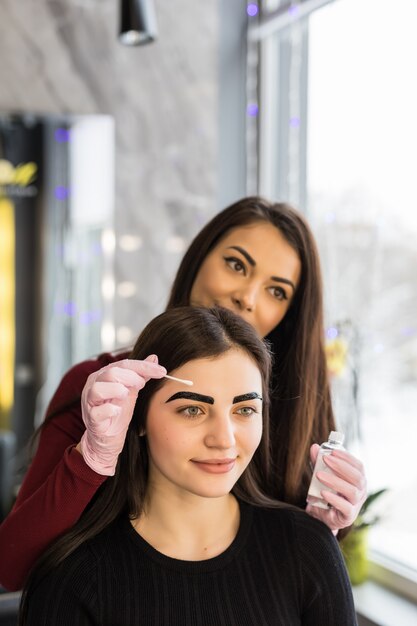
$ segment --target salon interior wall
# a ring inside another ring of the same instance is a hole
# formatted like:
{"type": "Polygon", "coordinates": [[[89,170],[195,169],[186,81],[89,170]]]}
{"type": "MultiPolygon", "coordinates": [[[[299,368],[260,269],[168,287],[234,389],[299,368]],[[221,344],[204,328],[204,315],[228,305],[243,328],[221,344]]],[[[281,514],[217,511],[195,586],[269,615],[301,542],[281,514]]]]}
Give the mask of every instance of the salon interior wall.
{"type": "MultiPolygon", "coordinates": [[[[116,245],[114,251],[114,347],[129,345],[147,321],[164,309],[170,284],[183,252],[193,235],[218,210],[217,177],[217,109],[218,89],[217,64],[219,3],[200,0],[155,0],[159,30],[158,40],[150,45],[129,48],[121,45],[117,39],[119,0],[2,0],[0,28],[0,111],[11,111],[59,114],[107,114],[113,116],[115,123],[115,204],[114,225],[116,245]]],[[[58,381],[62,372],[55,372],[58,381]]]]}

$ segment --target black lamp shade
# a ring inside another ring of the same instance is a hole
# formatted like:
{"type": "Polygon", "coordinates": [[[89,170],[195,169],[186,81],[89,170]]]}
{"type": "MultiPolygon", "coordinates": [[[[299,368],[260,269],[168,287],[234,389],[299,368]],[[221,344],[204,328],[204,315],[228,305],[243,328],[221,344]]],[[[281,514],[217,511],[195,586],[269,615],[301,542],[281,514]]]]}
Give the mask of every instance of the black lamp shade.
{"type": "Polygon", "coordinates": [[[154,4],[153,0],[121,0],[120,32],[119,37],[120,41],[125,45],[142,45],[154,41],[157,36],[157,25],[154,4]]]}

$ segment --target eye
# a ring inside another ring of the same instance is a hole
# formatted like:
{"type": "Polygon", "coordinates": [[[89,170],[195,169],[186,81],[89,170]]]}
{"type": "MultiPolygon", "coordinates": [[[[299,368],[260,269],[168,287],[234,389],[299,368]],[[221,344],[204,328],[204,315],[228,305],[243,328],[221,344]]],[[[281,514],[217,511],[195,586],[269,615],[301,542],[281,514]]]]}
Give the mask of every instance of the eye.
{"type": "Polygon", "coordinates": [[[236,412],[244,417],[250,417],[253,415],[258,413],[257,409],[255,407],[245,406],[237,409],[236,412]]]}
{"type": "Polygon", "coordinates": [[[229,267],[234,271],[241,274],[246,275],[246,267],[244,263],[239,259],[235,257],[225,257],[224,259],[229,267]]]}
{"type": "Polygon", "coordinates": [[[284,300],[288,300],[288,297],[286,291],[281,287],[275,286],[273,286],[268,288],[268,290],[274,298],[281,301],[284,300]]]}
{"type": "Polygon", "coordinates": [[[200,416],[204,414],[204,413],[201,408],[195,405],[191,405],[189,406],[181,408],[177,411],[187,417],[191,418],[195,418],[200,416]]]}

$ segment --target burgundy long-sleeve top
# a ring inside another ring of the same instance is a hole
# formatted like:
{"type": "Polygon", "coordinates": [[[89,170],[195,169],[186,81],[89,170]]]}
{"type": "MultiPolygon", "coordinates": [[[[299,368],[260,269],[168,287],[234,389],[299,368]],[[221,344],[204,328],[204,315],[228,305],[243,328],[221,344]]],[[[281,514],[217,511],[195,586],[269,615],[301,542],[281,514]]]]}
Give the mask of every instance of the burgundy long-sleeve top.
{"type": "Polygon", "coordinates": [[[75,449],[85,429],[81,414],[80,396],[87,378],[93,372],[110,363],[127,357],[129,353],[120,353],[114,354],[105,353],[96,358],[79,363],[69,370],[62,380],[48,407],[45,418],[54,415],[53,419],[47,421],[41,433],[37,452],[22,484],[12,510],[0,526],[0,584],[10,591],[21,589],[30,570],[44,550],[58,537],[74,525],[97,490],[107,477],[96,473],[85,463],[81,454],[75,449]]]}

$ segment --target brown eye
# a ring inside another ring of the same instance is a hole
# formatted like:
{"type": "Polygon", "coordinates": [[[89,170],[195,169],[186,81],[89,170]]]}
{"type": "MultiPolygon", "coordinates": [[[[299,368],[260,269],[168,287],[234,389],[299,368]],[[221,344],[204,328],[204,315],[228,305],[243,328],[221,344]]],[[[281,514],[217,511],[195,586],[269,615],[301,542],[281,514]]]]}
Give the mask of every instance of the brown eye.
{"type": "Polygon", "coordinates": [[[235,257],[226,257],[225,260],[228,266],[234,271],[238,273],[243,273],[241,274],[246,275],[246,268],[243,262],[237,258],[235,257]]]}
{"type": "Polygon", "coordinates": [[[274,286],[269,288],[269,291],[274,298],[281,301],[284,300],[289,300],[285,291],[282,287],[280,287],[274,286]]]}

